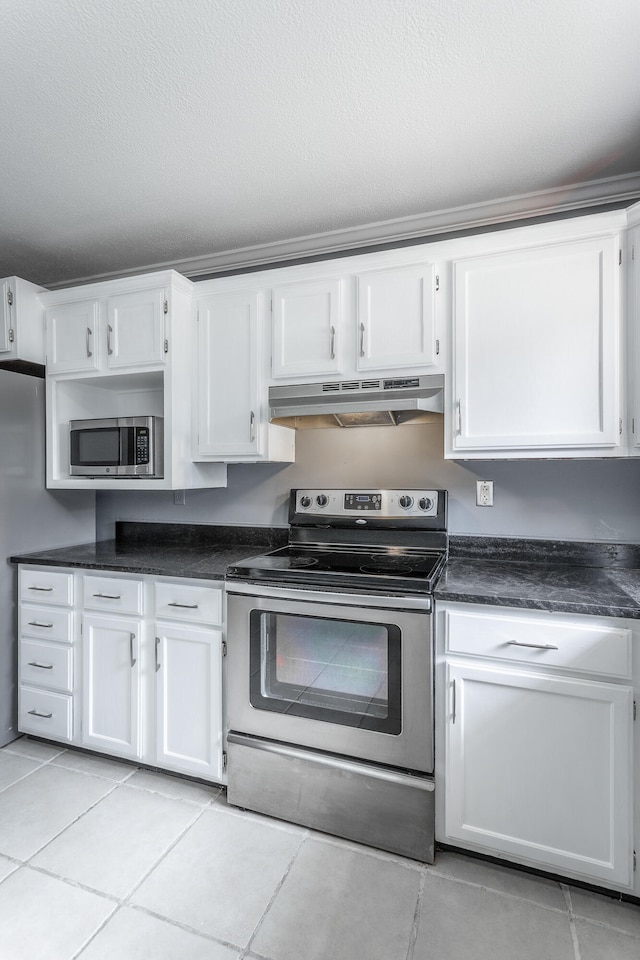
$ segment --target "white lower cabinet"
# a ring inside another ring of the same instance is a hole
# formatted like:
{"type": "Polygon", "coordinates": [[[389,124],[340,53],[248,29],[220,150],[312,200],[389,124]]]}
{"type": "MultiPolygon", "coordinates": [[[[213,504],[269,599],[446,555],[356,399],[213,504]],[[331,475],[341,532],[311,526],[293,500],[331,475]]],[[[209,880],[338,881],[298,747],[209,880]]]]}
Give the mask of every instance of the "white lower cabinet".
{"type": "Polygon", "coordinates": [[[444,604],[438,611],[437,694],[437,736],[440,758],[437,836],[443,842],[532,866],[558,874],[624,890],[633,887],[633,693],[631,665],[632,628],[629,622],[459,604],[444,604]],[[605,677],[596,676],[600,663],[605,677]]]}
{"type": "Polygon", "coordinates": [[[156,701],[156,764],[204,778],[220,780],[223,774],[222,745],[223,732],[221,707],[222,691],[222,638],[220,630],[211,630],[160,621],[156,624],[155,649],[156,701]]]}
{"type": "Polygon", "coordinates": [[[141,681],[140,658],[141,620],[89,614],[83,616],[82,631],[82,745],[133,759],[141,759],[141,681]]]}
{"type": "Polygon", "coordinates": [[[72,573],[33,566],[21,566],[19,572],[19,660],[18,727],[21,732],[65,742],[72,742],[75,736],[73,699],[75,658],[73,601],[74,597],[74,582],[72,573]]]}
{"type": "Polygon", "coordinates": [[[23,565],[20,570],[20,655],[19,729],[23,732],[218,782],[224,780],[222,694],[223,623],[222,584],[199,580],[147,577],[80,569],[64,571],[23,565]]]}

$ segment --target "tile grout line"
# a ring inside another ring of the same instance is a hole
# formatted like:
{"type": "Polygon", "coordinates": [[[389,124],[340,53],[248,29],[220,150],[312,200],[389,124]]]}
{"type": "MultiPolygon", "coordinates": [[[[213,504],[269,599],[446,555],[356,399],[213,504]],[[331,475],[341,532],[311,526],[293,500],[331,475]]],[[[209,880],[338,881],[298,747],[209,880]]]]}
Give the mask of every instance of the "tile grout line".
{"type": "Polygon", "coordinates": [[[417,941],[418,929],[424,898],[426,886],[427,869],[426,867],[420,871],[420,878],[419,889],[409,941],[406,957],[406,960],[413,960],[414,957],[415,947],[417,941]]]}
{"type": "Polygon", "coordinates": [[[478,889],[506,899],[528,904],[533,905],[545,910],[565,916],[567,911],[558,907],[554,907],[526,897],[502,891],[488,885],[451,876],[436,871],[427,866],[425,869],[425,875],[478,889]]]}
{"type": "Polygon", "coordinates": [[[309,839],[310,834],[307,829],[302,835],[299,843],[284,872],[284,873],[272,894],[266,907],[256,924],[245,946],[241,951],[237,960],[244,960],[252,951],[252,944],[258,934],[267,915],[290,873],[297,858],[305,842],[309,839]]]}
{"type": "MultiPolygon", "coordinates": [[[[574,922],[578,920],[606,930],[610,930],[628,937],[634,940],[640,940],[640,933],[635,933],[629,930],[604,921],[595,919],[580,913],[576,913],[573,905],[570,886],[564,884],[560,884],[568,904],[570,920],[572,924],[572,929],[576,929],[576,937],[577,935],[577,929],[574,922]]],[[[606,900],[610,900],[614,903],[624,903],[621,901],[607,897],[606,900]]],[[[581,960],[578,954],[576,960],[581,960]]]]}
{"type": "MultiPolygon", "coordinates": [[[[139,880],[128,892],[124,898],[115,898],[116,903],[115,908],[96,929],[80,948],[69,960],[76,960],[86,948],[123,907],[129,906],[129,900],[147,878],[151,874],[186,833],[200,818],[209,805],[198,808],[195,815],[174,840],[161,854],[139,880]]],[[[108,895],[90,888],[92,893],[111,899],[108,895]]],[[[162,918],[167,922],[172,922],[167,918],[162,918]]]]}
{"type": "Polygon", "coordinates": [[[568,886],[564,884],[559,884],[564,897],[568,913],[569,926],[574,952],[574,960],[581,960],[581,956],[577,931],[575,924],[575,919],[570,890],[568,886]]]}

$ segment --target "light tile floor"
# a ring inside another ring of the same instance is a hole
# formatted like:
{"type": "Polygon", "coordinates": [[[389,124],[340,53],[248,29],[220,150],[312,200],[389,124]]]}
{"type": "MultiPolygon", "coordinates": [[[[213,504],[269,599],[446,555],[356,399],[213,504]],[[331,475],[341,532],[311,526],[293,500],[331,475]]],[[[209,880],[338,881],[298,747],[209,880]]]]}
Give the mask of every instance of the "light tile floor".
{"type": "Polygon", "coordinates": [[[0,960],[242,960],[508,960],[640,960],[640,907],[451,852],[438,852],[435,865],[427,866],[229,807],[222,790],[23,737],[0,751],[0,960]]]}

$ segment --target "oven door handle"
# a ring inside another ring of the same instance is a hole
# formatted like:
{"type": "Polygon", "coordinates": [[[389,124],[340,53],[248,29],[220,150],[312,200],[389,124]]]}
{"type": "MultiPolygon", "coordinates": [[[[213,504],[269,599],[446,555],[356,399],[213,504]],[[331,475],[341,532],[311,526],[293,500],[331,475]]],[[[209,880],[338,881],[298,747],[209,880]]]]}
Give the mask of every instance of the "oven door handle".
{"type": "Polygon", "coordinates": [[[256,599],[273,599],[296,602],[329,604],[350,607],[372,607],[377,609],[402,611],[406,610],[427,613],[432,612],[432,598],[430,594],[410,596],[388,596],[382,593],[372,594],[332,593],[314,589],[310,586],[302,588],[287,585],[275,586],[249,582],[232,580],[225,583],[226,593],[229,598],[235,595],[246,596],[256,599]]]}

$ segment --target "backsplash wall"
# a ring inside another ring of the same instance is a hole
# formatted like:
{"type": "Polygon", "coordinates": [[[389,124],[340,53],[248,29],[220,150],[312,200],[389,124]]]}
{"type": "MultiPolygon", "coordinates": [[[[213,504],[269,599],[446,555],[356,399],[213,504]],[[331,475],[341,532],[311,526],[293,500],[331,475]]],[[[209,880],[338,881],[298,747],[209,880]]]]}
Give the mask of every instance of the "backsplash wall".
{"type": "Polygon", "coordinates": [[[297,432],[295,464],[238,464],[229,466],[227,488],[186,491],[186,505],[175,506],[173,492],[97,492],[97,539],[111,538],[118,519],[172,522],[286,526],[289,489],[295,487],[368,487],[446,488],[449,492],[449,530],[454,534],[640,542],[640,460],[444,461],[442,423],[386,428],[302,430],[297,432]],[[482,508],[475,505],[475,486],[478,479],[494,480],[494,508],[482,508]]]}

